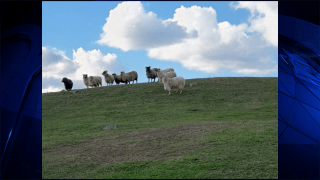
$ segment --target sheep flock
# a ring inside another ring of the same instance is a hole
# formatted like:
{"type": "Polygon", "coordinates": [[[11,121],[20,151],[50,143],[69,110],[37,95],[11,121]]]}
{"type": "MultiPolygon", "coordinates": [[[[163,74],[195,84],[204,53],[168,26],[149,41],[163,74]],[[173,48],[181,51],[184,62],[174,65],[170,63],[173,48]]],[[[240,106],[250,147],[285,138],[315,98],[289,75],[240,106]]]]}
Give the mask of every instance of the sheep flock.
{"type": "MultiPolygon", "coordinates": [[[[183,87],[184,89],[185,83],[185,79],[182,77],[177,77],[177,75],[173,68],[170,68],[162,70],[159,68],[155,68],[151,69],[151,65],[144,68],[146,68],[146,75],[148,79],[148,83],[149,83],[149,79],[154,80],[154,83],[156,78],[158,78],[158,82],[164,86],[164,90],[165,90],[169,91],[169,95],[171,94],[171,90],[176,90],[176,94],[180,89],[180,95],[182,92],[183,87]]],[[[138,82],[138,75],[136,71],[125,72],[123,71],[118,75],[114,73],[112,74],[108,74],[108,70],[106,70],[101,73],[103,74],[107,86],[111,85],[115,82],[118,86],[121,83],[127,84],[131,82],[131,80],[134,85],[134,81],[138,82]]],[[[94,88],[97,87],[102,86],[102,78],[99,76],[88,76],[88,74],[83,74],[83,81],[84,85],[88,88],[90,87],[94,88]]],[[[66,90],[71,90],[73,85],[72,80],[69,79],[65,77],[61,80],[64,84],[66,90]]]]}

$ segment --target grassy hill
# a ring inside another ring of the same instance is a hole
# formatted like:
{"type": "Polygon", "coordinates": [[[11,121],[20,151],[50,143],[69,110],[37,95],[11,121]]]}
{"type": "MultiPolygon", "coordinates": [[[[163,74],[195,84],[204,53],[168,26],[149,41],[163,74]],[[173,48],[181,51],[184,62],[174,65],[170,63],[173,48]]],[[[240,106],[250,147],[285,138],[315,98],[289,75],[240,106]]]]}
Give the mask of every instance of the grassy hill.
{"type": "Polygon", "coordinates": [[[42,128],[43,139],[42,144],[42,162],[43,178],[47,179],[58,178],[147,178],[211,178],[215,179],[226,178],[234,179],[257,178],[278,178],[278,127],[277,123],[278,105],[278,78],[228,78],[188,79],[181,95],[174,91],[169,95],[158,82],[84,89],[75,94],[68,92],[47,93],[42,96],[43,117],[42,128]],[[117,125],[115,130],[106,130],[102,128],[110,125],[117,125]],[[199,83],[194,88],[188,85],[195,82],[199,83]]]}

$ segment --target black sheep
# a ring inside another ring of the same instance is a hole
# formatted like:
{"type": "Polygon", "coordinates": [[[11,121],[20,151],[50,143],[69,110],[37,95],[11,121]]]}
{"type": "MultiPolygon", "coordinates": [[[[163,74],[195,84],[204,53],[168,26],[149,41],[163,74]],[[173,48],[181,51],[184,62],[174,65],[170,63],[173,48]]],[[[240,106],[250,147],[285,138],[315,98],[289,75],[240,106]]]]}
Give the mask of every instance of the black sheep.
{"type": "Polygon", "coordinates": [[[73,86],[73,84],[72,80],[69,79],[65,77],[62,79],[63,84],[64,83],[66,91],[67,90],[71,90],[73,86]]]}

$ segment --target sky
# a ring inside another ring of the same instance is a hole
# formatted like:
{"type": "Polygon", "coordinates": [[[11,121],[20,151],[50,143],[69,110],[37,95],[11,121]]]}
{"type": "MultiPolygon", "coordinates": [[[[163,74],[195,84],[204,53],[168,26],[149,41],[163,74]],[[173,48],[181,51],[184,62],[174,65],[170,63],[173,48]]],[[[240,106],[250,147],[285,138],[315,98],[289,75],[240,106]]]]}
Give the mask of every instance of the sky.
{"type": "Polygon", "coordinates": [[[127,2],[115,1],[78,1],[44,1],[42,5],[42,93],[57,92],[64,89],[62,78],[67,77],[73,81],[73,89],[81,89],[86,88],[83,82],[83,74],[90,76],[101,76],[103,80],[102,85],[106,86],[102,72],[107,69],[109,74],[115,73],[119,75],[121,71],[129,72],[135,70],[138,74],[138,83],[148,83],[145,67],[166,69],[173,68],[177,75],[189,79],[215,77],[278,77],[278,1],[269,2],[259,1],[255,2],[249,1],[232,2],[228,1],[204,1],[200,2],[184,1],[171,2],[167,1],[152,2],[148,1],[131,1],[127,2]]]}

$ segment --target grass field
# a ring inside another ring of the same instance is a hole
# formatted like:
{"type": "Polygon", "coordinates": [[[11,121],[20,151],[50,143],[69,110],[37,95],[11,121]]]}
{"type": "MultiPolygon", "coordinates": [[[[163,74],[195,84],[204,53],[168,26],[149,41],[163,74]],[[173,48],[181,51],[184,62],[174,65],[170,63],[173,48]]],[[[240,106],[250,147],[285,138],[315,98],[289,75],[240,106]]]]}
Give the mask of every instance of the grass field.
{"type": "Polygon", "coordinates": [[[50,93],[43,94],[42,151],[42,171],[44,179],[65,178],[107,178],[155,178],[159,179],[168,178],[244,179],[251,178],[257,178],[278,179],[278,127],[277,123],[278,109],[278,78],[229,78],[188,79],[181,95],[174,91],[169,95],[158,82],[85,89],[75,94],[70,92],[50,93]],[[112,130],[102,129],[108,125],[116,125],[116,129],[112,130]],[[194,82],[199,83],[195,88],[188,85],[194,82]]]}

